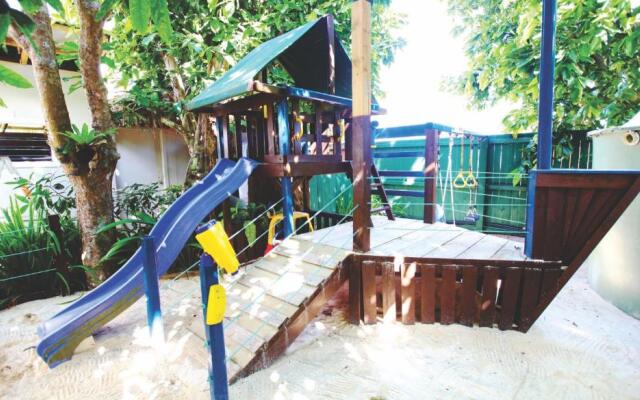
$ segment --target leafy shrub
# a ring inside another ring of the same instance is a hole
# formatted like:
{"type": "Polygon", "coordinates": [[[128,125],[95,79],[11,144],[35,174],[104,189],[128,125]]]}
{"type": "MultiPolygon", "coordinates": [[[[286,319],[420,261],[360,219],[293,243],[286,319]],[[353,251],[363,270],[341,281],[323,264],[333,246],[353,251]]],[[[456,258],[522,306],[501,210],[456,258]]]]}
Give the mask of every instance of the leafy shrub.
{"type": "MultiPolygon", "coordinates": [[[[243,235],[236,235],[232,241],[236,252],[245,251],[239,256],[241,261],[247,261],[263,255],[266,248],[267,238],[266,232],[270,222],[264,205],[252,203],[246,204],[238,203],[230,208],[231,214],[231,224],[233,232],[243,231],[243,235]],[[245,248],[250,244],[252,248],[245,248]]],[[[223,216],[219,215],[221,221],[223,216]]]]}
{"type": "Polygon", "coordinates": [[[14,197],[10,201],[10,206],[2,211],[4,220],[0,225],[0,308],[6,307],[16,303],[63,293],[68,294],[76,290],[83,289],[86,283],[82,273],[67,272],[63,273],[55,269],[55,260],[64,250],[69,260],[73,259],[74,253],[68,251],[69,246],[77,244],[79,249],[79,235],[76,230],[68,226],[69,220],[64,221],[64,228],[76,234],[66,237],[64,243],[60,243],[47,223],[47,210],[34,198],[26,198],[19,200],[14,197]]]}
{"type": "MultiPolygon", "coordinates": [[[[176,184],[166,189],[161,189],[159,183],[133,184],[122,189],[118,194],[114,202],[114,212],[117,218],[113,223],[106,225],[99,229],[98,233],[115,230],[117,240],[101,261],[120,267],[131,257],[139,246],[143,236],[148,235],[155,224],[166,210],[182,193],[182,188],[176,184]]],[[[190,266],[198,260],[202,248],[192,236],[169,270],[178,271],[190,266]]]]}
{"type": "Polygon", "coordinates": [[[7,183],[23,193],[23,195],[15,195],[16,199],[25,204],[32,202],[36,209],[45,210],[50,214],[56,214],[61,216],[70,218],[76,206],[75,201],[75,197],[72,185],[66,185],[62,175],[47,174],[35,179],[32,173],[29,178],[21,178],[7,183]]]}

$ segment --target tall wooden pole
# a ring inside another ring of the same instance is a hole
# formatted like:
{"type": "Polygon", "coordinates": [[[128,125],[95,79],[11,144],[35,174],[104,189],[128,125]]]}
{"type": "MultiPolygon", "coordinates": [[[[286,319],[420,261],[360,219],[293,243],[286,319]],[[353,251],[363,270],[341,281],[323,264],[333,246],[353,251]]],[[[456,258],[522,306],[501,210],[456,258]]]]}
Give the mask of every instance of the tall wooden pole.
{"type": "Polygon", "coordinates": [[[552,161],[552,140],[553,118],[553,98],[555,59],[556,10],[556,0],[543,0],[542,19],[542,34],[541,45],[539,109],[538,120],[538,142],[537,153],[538,161],[537,165],[539,170],[546,170],[551,169],[552,161]]]}
{"type": "Polygon", "coordinates": [[[368,226],[370,218],[370,182],[369,178],[371,167],[371,123],[370,119],[371,107],[371,33],[370,29],[371,13],[371,1],[365,0],[354,0],[352,4],[352,95],[353,99],[352,138],[353,158],[352,162],[353,176],[353,198],[355,210],[353,216],[353,250],[359,252],[366,252],[370,250],[370,231],[368,226]]]}

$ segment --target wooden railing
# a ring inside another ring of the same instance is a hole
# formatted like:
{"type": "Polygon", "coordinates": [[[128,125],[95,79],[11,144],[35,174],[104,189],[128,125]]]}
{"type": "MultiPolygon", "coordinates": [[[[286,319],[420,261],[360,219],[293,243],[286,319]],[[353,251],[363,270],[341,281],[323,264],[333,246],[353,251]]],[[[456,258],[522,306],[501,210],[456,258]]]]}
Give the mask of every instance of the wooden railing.
{"type": "Polygon", "coordinates": [[[558,290],[558,281],[564,269],[559,262],[422,258],[395,259],[390,257],[353,254],[346,260],[349,270],[349,290],[350,320],[355,323],[362,321],[367,324],[399,320],[406,324],[412,324],[416,322],[449,324],[456,323],[469,326],[496,327],[502,330],[515,329],[526,332],[537,318],[536,309],[541,299],[558,290]]]}

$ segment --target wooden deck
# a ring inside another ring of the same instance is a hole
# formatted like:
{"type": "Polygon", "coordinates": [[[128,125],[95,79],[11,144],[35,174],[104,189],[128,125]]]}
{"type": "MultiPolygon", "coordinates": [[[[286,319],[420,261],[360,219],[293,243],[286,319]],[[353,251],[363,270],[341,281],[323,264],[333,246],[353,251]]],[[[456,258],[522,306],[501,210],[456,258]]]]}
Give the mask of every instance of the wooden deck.
{"type": "MultiPolygon", "coordinates": [[[[371,250],[368,254],[389,256],[402,255],[408,257],[450,258],[516,260],[525,260],[523,241],[509,239],[493,235],[487,235],[444,223],[426,224],[418,220],[398,218],[394,221],[389,221],[385,216],[372,216],[374,226],[371,230],[371,250]]],[[[301,240],[306,240],[329,247],[350,250],[352,246],[352,223],[346,223],[339,226],[324,229],[297,236],[301,240]]]]}
{"type": "MultiPolygon", "coordinates": [[[[351,253],[352,239],[352,226],[350,222],[341,225],[319,230],[291,238],[275,248],[270,254],[247,265],[229,282],[225,284],[227,291],[227,313],[224,324],[228,376],[231,382],[267,365],[271,360],[281,354],[315,316],[346,280],[346,275],[339,265],[351,253]]],[[[384,217],[373,216],[372,254],[439,257],[444,258],[494,258],[518,260],[524,259],[522,243],[504,238],[490,236],[443,224],[429,225],[417,220],[403,219],[389,221],[384,217]]],[[[201,319],[195,319],[188,329],[204,340],[203,325],[201,319]]]]}

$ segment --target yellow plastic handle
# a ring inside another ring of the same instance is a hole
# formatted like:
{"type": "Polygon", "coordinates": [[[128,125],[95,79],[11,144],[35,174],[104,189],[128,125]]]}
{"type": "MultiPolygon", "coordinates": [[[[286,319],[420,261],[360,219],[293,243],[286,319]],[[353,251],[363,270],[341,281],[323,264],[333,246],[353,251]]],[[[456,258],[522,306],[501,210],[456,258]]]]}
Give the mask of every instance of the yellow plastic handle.
{"type": "Polygon", "coordinates": [[[304,135],[304,120],[301,116],[295,115],[294,133],[294,137],[296,141],[300,141],[304,135]]]}
{"type": "Polygon", "coordinates": [[[463,171],[460,171],[456,176],[452,183],[453,187],[459,189],[467,187],[467,185],[465,177],[463,171]]]}
{"type": "Polygon", "coordinates": [[[236,254],[224,229],[222,222],[220,221],[212,225],[202,232],[196,234],[196,239],[201,245],[204,251],[212,257],[215,261],[226,273],[233,274],[238,270],[239,264],[236,254]]]}
{"type": "Polygon", "coordinates": [[[207,301],[206,316],[206,321],[207,325],[215,325],[223,322],[226,305],[226,294],[223,286],[219,284],[215,284],[210,287],[207,301]]]}
{"type": "Polygon", "coordinates": [[[467,187],[474,188],[478,186],[478,184],[477,180],[474,175],[472,171],[471,172],[470,170],[465,179],[465,186],[467,187]]]}

